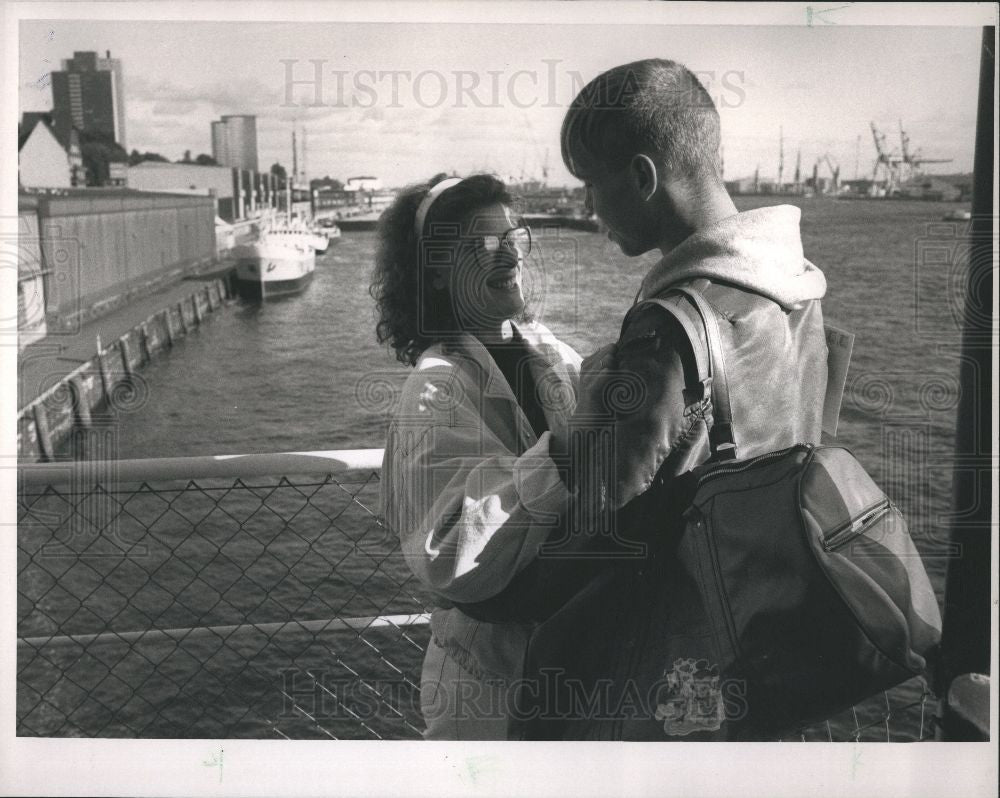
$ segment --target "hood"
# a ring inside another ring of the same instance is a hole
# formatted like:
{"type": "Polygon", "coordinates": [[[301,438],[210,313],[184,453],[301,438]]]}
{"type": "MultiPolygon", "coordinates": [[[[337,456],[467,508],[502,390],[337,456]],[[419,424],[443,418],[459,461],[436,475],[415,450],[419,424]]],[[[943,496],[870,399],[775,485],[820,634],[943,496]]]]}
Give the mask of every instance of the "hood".
{"type": "Polygon", "coordinates": [[[821,271],[804,257],[799,229],[800,211],[796,206],[782,205],[755,209],[733,215],[691,235],[653,267],[643,280],[640,296],[644,299],[661,294],[674,284],[702,278],[728,283],[768,297],[787,309],[793,309],[806,301],[823,298],[826,290],[826,280],[821,271]]]}

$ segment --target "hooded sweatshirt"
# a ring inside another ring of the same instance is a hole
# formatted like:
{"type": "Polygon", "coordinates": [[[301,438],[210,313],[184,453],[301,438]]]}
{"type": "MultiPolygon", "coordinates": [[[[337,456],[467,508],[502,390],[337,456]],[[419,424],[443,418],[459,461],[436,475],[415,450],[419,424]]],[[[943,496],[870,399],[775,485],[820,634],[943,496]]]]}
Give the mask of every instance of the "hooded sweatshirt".
{"type": "Polygon", "coordinates": [[[757,209],[735,214],[691,235],[653,267],[643,280],[640,298],[645,299],[664,293],[671,285],[690,282],[701,278],[729,283],[772,300],[786,309],[801,308],[805,302],[821,299],[825,295],[826,281],[821,271],[804,257],[799,229],[800,209],[794,206],[784,205],[757,209]]]}
{"type": "MultiPolygon", "coordinates": [[[[688,302],[668,290],[681,284],[697,288],[718,314],[739,456],[740,460],[800,442],[819,442],[823,399],[826,386],[826,347],[820,302],[827,288],[823,273],[804,257],[799,228],[800,210],[787,204],[736,213],[694,233],[659,261],[643,279],[639,298],[667,297],[670,302],[688,302]]],[[[621,507],[645,491],[668,459],[673,460],[660,476],[675,476],[708,459],[707,427],[704,414],[685,407],[683,365],[687,336],[664,309],[651,305],[633,313],[619,343],[619,367],[639,376],[645,395],[639,407],[616,413],[616,472],[608,476],[614,507],[621,507]]]]}
{"type": "MultiPolygon", "coordinates": [[[[716,313],[730,392],[737,457],[742,460],[800,443],[819,443],[827,370],[827,354],[820,301],[825,292],[825,278],[804,256],[798,230],[799,210],[788,205],[737,213],[693,234],[653,267],[643,281],[640,297],[682,304],[691,300],[668,291],[681,284],[697,290],[716,313]]],[[[592,458],[584,472],[604,482],[600,487],[578,480],[581,492],[606,489],[618,534],[627,539],[662,540],[684,494],[677,491],[677,478],[708,460],[711,405],[707,399],[685,401],[684,363],[691,363],[690,342],[674,316],[653,302],[635,309],[626,319],[617,349],[618,368],[632,381],[631,390],[604,393],[623,397],[611,411],[614,456],[592,458]]],[[[619,592],[604,592],[605,577],[616,576],[610,567],[599,578],[581,582],[570,570],[561,585],[552,569],[535,578],[549,592],[560,590],[572,597],[533,634],[525,659],[524,683],[541,685],[519,709],[531,720],[514,734],[532,739],[604,739],[624,736],[616,714],[571,709],[545,714],[545,707],[559,705],[557,694],[547,692],[545,673],[558,673],[590,690],[597,684],[611,685],[607,706],[625,713],[636,704],[621,701],[633,652],[641,650],[640,635],[655,634],[642,626],[652,617],[637,586],[637,607],[619,592]]],[[[641,584],[642,562],[621,561],[629,584],[641,584]]],[[[699,346],[706,347],[702,330],[699,346]]]]}

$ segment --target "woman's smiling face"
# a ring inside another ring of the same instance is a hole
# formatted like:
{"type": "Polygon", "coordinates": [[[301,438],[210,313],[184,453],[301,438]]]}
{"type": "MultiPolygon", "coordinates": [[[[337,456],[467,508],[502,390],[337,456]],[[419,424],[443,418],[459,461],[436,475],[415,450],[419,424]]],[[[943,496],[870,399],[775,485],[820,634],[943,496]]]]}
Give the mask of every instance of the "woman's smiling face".
{"type": "Polygon", "coordinates": [[[468,216],[461,225],[462,235],[450,281],[450,291],[456,318],[464,330],[490,329],[521,313],[524,307],[524,298],[522,290],[522,269],[528,246],[525,240],[510,232],[520,226],[507,206],[497,203],[485,207],[468,216]]]}

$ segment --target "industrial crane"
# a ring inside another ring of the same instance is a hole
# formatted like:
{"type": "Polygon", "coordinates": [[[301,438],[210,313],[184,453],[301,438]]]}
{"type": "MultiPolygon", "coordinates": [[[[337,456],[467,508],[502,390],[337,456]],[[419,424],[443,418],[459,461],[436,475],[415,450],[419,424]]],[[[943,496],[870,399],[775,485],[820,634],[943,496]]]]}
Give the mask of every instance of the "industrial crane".
{"type": "Polygon", "coordinates": [[[783,188],[783,175],[784,163],[783,140],[783,127],[779,127],[779,153],[778,174],[777,187],[780,192],[783,188]]]}
{"type": "Polygon", "coordinates": [[[921,165],[929,163],[950,163],[954,159],[939,159],[923,158],[921,149],[911,153],[909,150],[910,139],[903,128],[901,120],[899,120],[899,125],[903,163],[907,165],[910,169],[912,174],[918,172],[921,165]]]}
{"type": "Polygon", "coordinates": [[[872,180],[877,182],[880,167],[884,168],[887,193],[898,183],[899,171],[899,166],[902,160],[895,152],[890,152],[887,147],[885,135],[878,130],[873,121],[870,125],[877,155],[873,168],[872,180]]]}
{"type": "Polygon", "coordinates": [[[840,167],[839,165],[835,165],[828,152],[823,157],[832,176],[834,193],[839,192],[839,181],[840,167]]]}

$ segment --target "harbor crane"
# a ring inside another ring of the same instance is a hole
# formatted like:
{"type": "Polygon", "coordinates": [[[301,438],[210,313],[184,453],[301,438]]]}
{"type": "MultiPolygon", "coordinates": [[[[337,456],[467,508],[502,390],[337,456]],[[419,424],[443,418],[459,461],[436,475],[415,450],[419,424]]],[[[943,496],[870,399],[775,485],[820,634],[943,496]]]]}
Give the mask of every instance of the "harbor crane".
{"type": "Polygon", "coordinates": [[[778,174],[777,185],[779,192],[783,187],[784,153],[783,148],[783,127],[779,127],[779,153],[778,174]]]}
{"type": "Polygon", "coordinates": [[[870,122],[870,126],[877,155],[873,167],[872,178],[873,182],[878,182],[880,167],[885,176],[886,192],[889,193],[898,186],[900,175],[900,166],[903,162],[902,158],[894,151],[889,150],[886,141],[886,136],[878,130],[874,122],[870,122]]]}
{"type": "Polygon", "coordinates": [[[911,175],[919,172],[920,165],[931,163],[950,163],[954,159],[927,158],[923,157],[921,149],[910,153],[910,139],[903,128],[902,121],[899,119],[899,126],[903,163],[910,167],[911,175]]]}
{"type": "Polygon", "coordinates": [[[838,193],[840,186],[839,182],[840,166],[834,163],[827,152],[823,157],[830,172],[833,182],[833,187],[834,193],[838,193]]]}
{"type": "Polygon", "coordinates": [[[903,128],[902,121],[899,119],[899,126],[901,153],[889,150],[885,135],[878,130],[874,122],[870,124],[877,155],[873,168],[872,180],[878,182],[880,170],[884,175],[886,193],[891,194],[898,189],[900,184],[908,181],[918,174],[922,165],[933,163],[949,163],[954,159],[926,158],[920,150],[912,151],[910,138],[903,128]]]}

